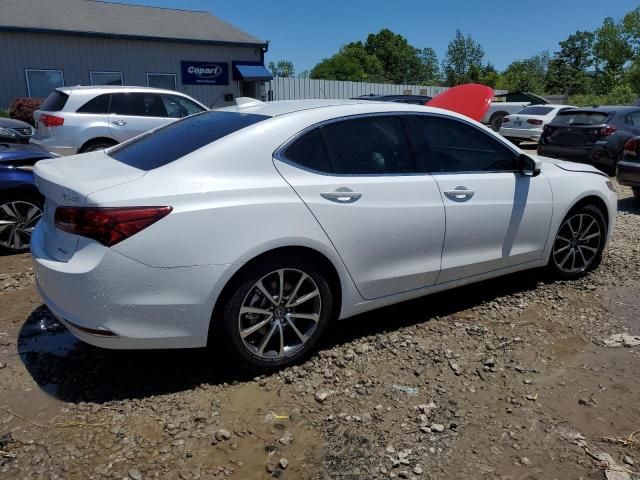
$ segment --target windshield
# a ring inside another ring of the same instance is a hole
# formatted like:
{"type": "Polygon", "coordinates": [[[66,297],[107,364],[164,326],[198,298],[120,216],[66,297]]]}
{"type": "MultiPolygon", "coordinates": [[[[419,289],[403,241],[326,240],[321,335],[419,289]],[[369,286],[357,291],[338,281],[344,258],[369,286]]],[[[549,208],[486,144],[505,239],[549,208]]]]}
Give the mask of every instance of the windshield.
{"type": "Polygon", "coordinates": [[[602,125],[606,123],[610,113],[595,111],[582,111],[570,110],[558,114],[552,123],[555,125],[574,126],[579,126],[602,125]]]}
{"type": "Polygon", "coordinates": [[[198,149],[230,134],[254,124],[271,118],[263,115],[217,111],[213,112],[203,112],[169,124],[161,128],[142,135],[131,141],[115,147],[108,151],[109,156],[127,165],[143,170],[151,170],[168,164],[198,149]]]}

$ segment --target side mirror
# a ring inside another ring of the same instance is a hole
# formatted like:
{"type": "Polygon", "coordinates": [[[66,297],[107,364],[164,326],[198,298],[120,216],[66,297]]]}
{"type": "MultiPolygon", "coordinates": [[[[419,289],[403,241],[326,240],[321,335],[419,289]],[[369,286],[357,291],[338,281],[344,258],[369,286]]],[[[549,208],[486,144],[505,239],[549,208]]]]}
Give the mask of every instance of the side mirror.
{"type": "Polygon", "coordinates": [[[525,154],[521,154],[519,158],[519,162],[520,170],[522,174],[527,176],[534,177],[538,176],[541,172],[541,161],[537,159],[532,158],[525,154]]]}

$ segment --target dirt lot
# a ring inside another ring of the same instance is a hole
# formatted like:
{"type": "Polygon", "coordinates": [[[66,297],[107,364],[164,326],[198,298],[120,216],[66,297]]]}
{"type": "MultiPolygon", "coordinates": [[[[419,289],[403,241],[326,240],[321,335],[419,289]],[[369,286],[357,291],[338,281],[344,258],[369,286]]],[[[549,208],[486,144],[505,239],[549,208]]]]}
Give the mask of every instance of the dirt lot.
{"type": "Polygon", "coordinates": [[[320,353],[304,364],[266,377],[248,378],[218,354],[199,351],[147,352],[104,351],[79,343],[43,308],[34,287],[28,255],[0,258],[0,475],[4,479],[177,479],[367,479],[384,478],[449,479],[640,479],[640,434],[640,402],[640,347],[609,347],[602,342],[614,334],[640,335],[640,209],[632,202],[630,189],[621,189],[616,234],[600,269],[578,283],[554,282],[542,272],[528,272],[380,310],[334,326],[320,353]]]}

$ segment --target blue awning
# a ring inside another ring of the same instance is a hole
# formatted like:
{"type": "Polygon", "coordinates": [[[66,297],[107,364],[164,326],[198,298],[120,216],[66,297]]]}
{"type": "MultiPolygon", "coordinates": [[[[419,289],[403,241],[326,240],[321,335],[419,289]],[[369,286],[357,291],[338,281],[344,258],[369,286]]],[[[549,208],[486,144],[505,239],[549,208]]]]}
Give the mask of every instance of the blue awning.
{"type": "Polygon", "coordinates": [[[238,64],[234,64],[234,69],[238,72],[234,72],[234,74],[237,73],[237,77],[242,80],[247,81],[269,81],[273,79],[273,76],[269,70],[263,65],[238,64]]]}

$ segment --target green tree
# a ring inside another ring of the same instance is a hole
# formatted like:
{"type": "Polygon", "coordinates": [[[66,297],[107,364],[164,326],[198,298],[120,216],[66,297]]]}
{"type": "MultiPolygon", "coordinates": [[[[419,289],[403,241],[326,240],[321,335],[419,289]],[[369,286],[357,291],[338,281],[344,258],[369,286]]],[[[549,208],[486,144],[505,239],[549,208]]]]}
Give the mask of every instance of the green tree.
{"type": "Polygon", "coordinates": [[[462,32],[458,28],[454,38],[449,42],[445,58],[442,67],[446,85],[452,86],[468,82],[472,80],[470,72],[477,76],[478,70],[476,69],[481,69],[484,56],[484,50],[481,45],[472,39],[470,35],[464,36],[462,32]]]}
{"type": "Polygon", "coordinates": [[[376,57],[382,66],[385,81],[392,83],[418,83],[423,81],[425,72],[421,56],[422,52],[418,49],[410,44],[404,36],[395,33],[388,29],[382,29],[379,33],[368,35],[364,47],[367,53],[376,57]]]}
{"type": "Polygon", "coordinates": [[[502,74],[497,87],[513,91],[526,91],[539,94],[544,92],[545,88],[545,82],[549,61],[549,55],[547,51],[527,59],[514,61],[508,66],[502,74]]]}
{"type": "Polygon", "coordinates": [[[625,30],[623,21],[617,23],[612,17],[607,17],[600,28],[595,32],[595,40],[593,46],[593,50],[596,69],[596,76],[594,85],[596,93],[605,94],[614,87],[621,84],[625,72],[624,67],[633,57],[634,52],[628,36],[625,30]]]}
{"type": "Polygon", "coordinates": [[[422,73],[420,76],[419,83],[430,85],[436,85],[440,83],[440,68],[437,54],[433,48],[427,47],[422,50],[419,55],[422,67],[422,73]]]}
{"type": "Polygon", "coordinates": [[[500,81],[501,75],[495,68],[492,63],[489,63],[483,67],[480,72],[480,75],[477,81],[479,83],[488,86],[492,88],[496,88],[500,81]]]}
{"type": "Polygon", "coordinates": [[[294,65],[291,61],[285,60],[280,60],[276,62],[270,62],[268,67],[274,76],[279,77],[293,77],[295,74],[295,70],[294,65]]]}
{"type": "Polygon", "coordinates": [[[310,78],[315,79],[320,79],[350,81],[362,81],[375,82],[382,81],[384,74],[382,66],[379,60],[375,56],[370,54],[366,51],[362,42],[353,42],[342,47],[338,53],[327,59],[324,59],[311,70],[310,74],[310,78]]]}

